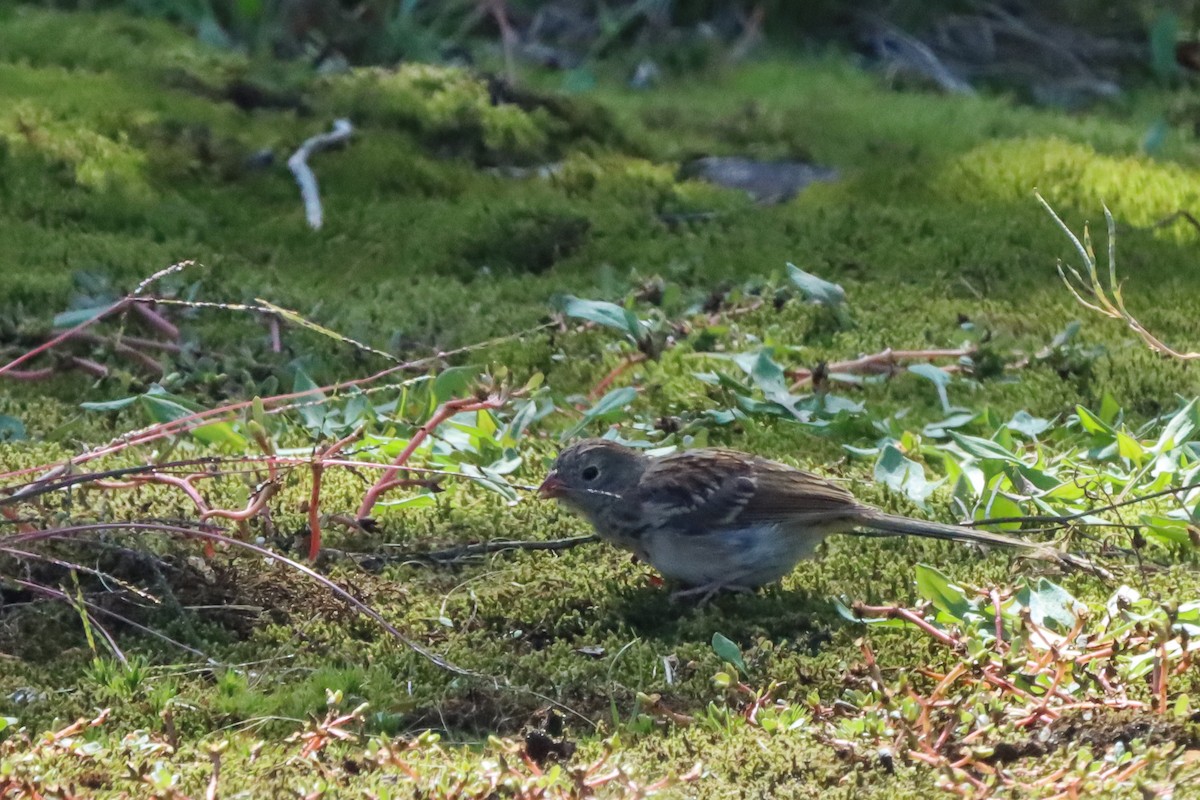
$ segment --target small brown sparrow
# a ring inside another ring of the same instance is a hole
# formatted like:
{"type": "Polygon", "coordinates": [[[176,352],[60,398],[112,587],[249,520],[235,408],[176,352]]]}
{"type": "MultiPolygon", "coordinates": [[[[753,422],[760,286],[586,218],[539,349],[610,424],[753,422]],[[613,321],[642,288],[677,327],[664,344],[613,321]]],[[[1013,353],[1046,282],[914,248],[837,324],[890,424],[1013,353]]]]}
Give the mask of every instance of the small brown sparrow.
{"type": "Polygon", "coordinates": [[[1038,557],[1070,564],[1073,558],[1037,543],[958,526],[892,515],[858,502],[848,491],[815,474],[730,449],[697,449],[655,458],[609,440],[589,439],[563,449],[538,491],[542,498],[556,498],[588,519],[600,537],[633,553],[666,576],[692,587],[674,595],[700,594],[706,599],[721,589],[746,591],[785,577],[801,559],[811,556],[825,536],[864,528],[887,535],[911,535],[1023,549],[1038,557]]]}

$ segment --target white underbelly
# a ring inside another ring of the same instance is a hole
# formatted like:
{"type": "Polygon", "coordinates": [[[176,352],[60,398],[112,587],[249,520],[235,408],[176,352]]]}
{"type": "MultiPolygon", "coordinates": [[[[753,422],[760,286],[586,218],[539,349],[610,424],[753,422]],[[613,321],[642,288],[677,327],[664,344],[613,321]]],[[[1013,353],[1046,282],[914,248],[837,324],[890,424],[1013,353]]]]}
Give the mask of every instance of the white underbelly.
{"type": "Polygon", "coordinates": [[[704,534],[664,532],[660,530],[647,532],[640,541],[639,554],[664,576],[693,586],[722,585],[752,588],[776,581],[789,574],[799,561],[810,556],[829,531],[816,529],[801,534],[793,527],[785,532],[779,525],[765,524],[704,534]]]}

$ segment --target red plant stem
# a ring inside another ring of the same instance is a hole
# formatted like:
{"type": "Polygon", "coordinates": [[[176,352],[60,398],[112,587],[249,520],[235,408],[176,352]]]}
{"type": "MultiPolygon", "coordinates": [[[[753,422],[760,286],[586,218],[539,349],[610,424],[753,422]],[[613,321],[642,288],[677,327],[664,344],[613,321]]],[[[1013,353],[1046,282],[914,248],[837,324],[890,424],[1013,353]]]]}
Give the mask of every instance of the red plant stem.
{"type": "Polygon", "coordinates": [[[956,682],[961,677],[967,672],[967,665],[959,661],[939,683],[930,696],[930,700],[934,700],[940,696],[956,682]]]}
{"type": "MultiPolygon", "coordinates": [[[[77,335],[78,340],[101,346],[111,347],[115,353],[137,362],[146,368],[159,374],[163,373],[163,368],[154,358],[132,345],[132,337],[123,337],[119,340],[113,339],[88,332],[77,335]]],[[[180,350],[177,345],[176,351],[180,350]]]]}
{"type": "Polygon", "coordinates": [[[0,375],[41,354],[76,335],[77,333],[111,315],[128,307],[131,302],[130,298],[123,298],[88,319],[52,338],[15,359],[4,365],[0,366],[0,375]]]}
{"type": "MultiPolygon", "coordinates": [[[[142,444],[193,429],[209,423],[213,417],[230,414],[248,407],[255,402],[251,399],[191,414],[166,423],[159,423],[117,437],[101,448],[83,453],[57,465],[61,468],[74,466],[142,444]]],[[[424,367],[455,355],[470,352],[524,335],[530,331],[518,333],[438,352],[432,355],[394,365],[365,377],[331,384],[313,389],[278,395],[262,399],[264,406],[272,406],[270,413],[279,413],[286,402],[308,397],[315,392],[328,393],[372,383],[393,374],[424,367]]],[[[2,480],[45,471],[45,464],[0,474],[2,480]]],[[[32,356],[28,353],[19,359],[0,369],[0,373],[32,356]]],[[[40,352],[52,343],[48,343],[39,347],[36,352],[40,352]]],[[[110,314],[113,309],[106,309],[103,314],[110,314]]],[[[531,330],[541,330],[544,325],[531,330]]]]}
{"type": "Polygon", "coordinates": [[[448,401],[439,406],[427,422],[416,431],[406,447],[393,461],[389,468],[366,493],[355,516],[361,520],[368,518],[379,497],[383,494],[407,461],[424,440],[441,424],[458,413],[473,412],[498,408],[503,404],[503,398],[498,395],[492,395],[484,400],[466,398],[448,401]]]}
{"type": "Polygon", "coordinates": [[[636,353],[625,358],[602,379],[597,383],[589,393],[589,398],[594,400],[602,396],[616,379],[629,368],[637,364],[647,360],[647,355],[643,353],[636,353]]]}
{"type": "Polygon", "coordinates": [[[1166,714],[1168,710],[1168,678],[1170,674],[1166,642],[1162,641],[1160,643],[1155,665],[1156,675],[1156,689],[1157,713],[1166,714]]]}
{"type": "MultiPolygon", "coordinates": [[[[107,481],[98,481],[94,484],[101,489],[123,489],[145,484],[155,483],[173,486],[183,491],[196,507],[203,520],[210,510],[206,502],[190,481],[197,477],[208,477],[203,473],[195,473],[182,478],[168,474],[158,472],[149,475],[137,476],[125,482],[107,481]]],[[[206,558],[212,558],[215,554],[215,548],[212,541],[204,541],[204,553],[206,558]]]]}
{"type": "Polygon", "coordinates": [[[1003,624],[1001,606],[1001,601],[998,593],[994,588],[989,591],[989,596],[993,605],[994,611],[994,623],[996,647],[998,652],[1003,653],[1008,649],[1003,637],[1003,624]]]}
{"type": "Polygon", "coordinates": [[[957,650],[962,648],[962,643],[943,631],[938,630],[912,610],[895,606],[871,606],[860,603],[854,603],[853,610],[860,615],[883,616],[889,618],[902,620],[918,627],[940,643],[957,650]]]}
{"type": "Polygon", "coordinates": [[[105,378],[109,376],[109,371],[107,367],[93,360],[76,356],[72,356],[68,359],[73,366],[97,378],[105,378]]]}
{"type": "Polygon", "coordinates": [[[149,483],[159,483],[176,487],[182,490],[193,503],[201,514],[207,513],[209,508],[197,489],[189,482],[195,477],[208,477],[203,473],[198,473],[182,478],[173,475],[162,473],[155,473],[150,475],[133,477],[127,482],[105,481],[98,481],[94,484],[101,489],[122,489],[149,483]]]}
{"type": "Polygon", "coordinates": [[[253,497],[245,508],[241,510],[219,509],[212,509],[201,515],[201,521],[206,521],[211,518],[221,518],[239,522],[247,521],[262,512],[269,500],[277,494],[280,488],[278,483],[268,481],[257,494],[253,497]]]}
{"type": "Polygon", "coordinates": [[[36,381],[48,379],[56,373],[56,369],[52,367],[47,367],[34,370],[10,370],[6,373],[6,377],[13,380],[28,381],[36,381]]]}
{"type": "MultiPolygon", "coordinates": [[[[174,342],[169,342],[125,334],[120,335],[120,342],[133,348],[149,350],[158,350],[171,353],[180,353],[183,349],[180,345],[174,342]]],[[[87,336],[97,336],[94,334],[87,334],[87,336]]]]}
{"type": "Polygon", "coordinates": [[[308,558],[310,562],[315,561],[319,555],[321,543],[321,531],[319,509],[321,485],[324,465],[318,461],[314,461],[311,468],[312,472],[312,486],[310,494],[308,513],[308,521],[310,536],[308,558]]]}
{"type": "Polygon", "coordinates": [[[151,327],[167,338],[174,341],[180,338],[180,330],[150,306],[156,301],[152,299],[130,298],[133,302],[132,309],[151,327]]]}
{"type": "MultiPolygon", "coordinates": [[[[211,423],[214,417],[226,416],[253,405],[254,399],[249,399],[198,412],[163,423],[159,423],[124,434],[98,449],[83,453],[63,463],[74,466],[142,444],[194,429],[211,423]]],[[[369,383],[393,373],[413,368],[424,363],[428,358],[389,367],[365,378],[350,380],[312,389],[277,395],[261,399],[264,406],[272,406],[271,412],[279,411],[278,406],[290,401],[308,397],[315,392],[326,393],[369,383]]],[[[45,470],[45,464],[0,474],[0,480],[12,478],[45,470]]]]}
{"type": "Polygon", "coordinates": [[[321,527],[319,511],[321,485],[326,459],[337,454],[347,446],[362,437],[365,427],[359,426],[351,433],[337,441],[321,452],[312,462],[312,488],[310,494],[308,517],[310,536],[308,556],[309,561],[315,561],[319,555],[321,542],[321,527]]]}
{"type": "MultiPolygon", "coordinates": [[[[277,479],[279,467],[306,466],[312,463],[312,458],[293,456],[263,455],[242,455],[219,459],[208,457],[122,468],[94,473],[68,474],[62,466],[46,465],[25,471],[52,471],[40,479],[29,483],[0,489],[11,493],[6,496],[0,495],[0,508],[19,502],[26,502],[37,496],[85,484],[97,484],[108,478],[129,477],[127,482],[131,485],[137,477],[147,474],[173,475],[169,470],[204,465],[266,463],[272,479],[277,479]],[[57,483],[51,482],[60,477],[57,483]]],[[[374,469],[385,470],[392,468],[388,464],[344,459],[321,459],[326,467],[341,467],[358,470],[374,469]]],[[[429,476],[459,478],[465,477],[462,472],[422,467],[406,467],[405,471],[429,476]]],[[[433,478],[426,480],[413,479],[393,481],[388,489],[398,486],[430,486],[435,482],[433,478]]],[[[188,475],[187,480],[213,479],[240,471],[228,470],[224,472],[202,472],[188,475]]],[[[531,491],[537,487],[519,484],[509,484],[516,488],[531,491]]],[[[115,480],[109,488],[129,488],[115,480]]]]}

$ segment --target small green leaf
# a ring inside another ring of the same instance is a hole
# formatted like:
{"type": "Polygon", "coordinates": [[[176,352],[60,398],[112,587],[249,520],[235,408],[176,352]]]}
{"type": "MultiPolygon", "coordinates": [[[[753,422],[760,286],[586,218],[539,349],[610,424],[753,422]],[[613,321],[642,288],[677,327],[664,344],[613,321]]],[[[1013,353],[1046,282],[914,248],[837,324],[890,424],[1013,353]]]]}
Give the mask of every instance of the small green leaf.
{"type": "Polygon", "coordinates": [[[457,366],[445,369],[436,376],[433,382],[433,394],[436,402],[440,403],[464,395],[467,389],[478,374],[478,368],[473,366],[457,366]]]}
{"type": "Polygon", "coordinates": [[[1031,438],[1038,436],[1050,428],[1050,420],[1032,416],[1028,411],[1020,410],[1005,424],[1007,428],[1031,438]]]}
{"type": "Polygon", "coordinates": [[[1117,431],[1117,439],[1118,453],[1122,458],[1126,458],[1135,462],[1140,462],[1144,456],[1145,452],[1141,444],[1126,433],[1117,431]]]}
{"type": "Polygon", "coordinates": [[[812,302],[834,309],[838,308],[845,303],[846,297],[844,289],[839,285],[825,280],[804,271],[789,262],[787,266],[789,277],[805,297],[812,302]]]}
{"type": "Polygon", "coordinates": [[[883,445],[876,463],[874,474],[875,480],[886,485],[892,489],[903,493],[921,506],[940,483],[926,480],[923,466],[909,458],[893,443],[883,445]]]}
{"type": "Polygon", "coordinates": [[[944,412],[949,414],[951,409],[946,388],[950,382],[951,378],[950,374],[934,365],[927,363],[923,364],[914,364],[908,367],[909,372],[931,381],[935,387],[944,412]]]}
{"type": "Polygon", "coordinates": [[[998,443],[989,439],[961,434],[955,431],[949,431],[951,438],[970,455],[983,459],[994,459],[1019,464],[1023,462],[1018,457],[998,443]]]}
{"type": "Polygon", "coordinates": [[[622,410],[637,398],[637,390],[632,387],[623,387],[608,392],[588,410],[584,412],[584,416],[589,420],[603,417],[614,412],[622,410]]]}
{"type": "Polygon", "coordinates": [[[748,671],[740,649],[737,644],[719,632],[714,632],[711,641],[711,645],[717,656],[725,662],[737,667],[744,676],[748,671]]]}
{"type": "MultiPolygon", "coordinates": [[[[1006,519],[1023,516],[1023,510],[1017,502],[996,490],[987,501],[979,510],[982,519],[1006,519]]],[[[992,526],[1005,530],[1018,530],[1022,523],[1015,521],[999,523],[992,523],[992,526]]]]}
{"type": "Polygon", "coordinates": [[[972,610],[972,605],[964,591],[950,582],[946,576],[934,568],[924,564],[918,564],[916,568],[916,583],[921,596],[932,603],[936,609],[958,620],[962,620],[968,612],[972,610]]]}
{"type": "Polygon", "coordinates": [[[326,397],[320,390],[320,388],[303,369],[297,367],[293,379],[293,393],[304,393],[295,400],[299,404],[297,409],[304,421],[305,426],[311,431],[318,432],[324,430],[329,411],[325,402],[326,397]]]}
{"type": "Polygon", "coordinates": [[[101,402],[82,402],[79,407],[89,411],[113,411],[125,408],[139,401],[139,396],[135,395],[130,397],[123,398],[116,400],[101,402]]]}
{"type": "Polygon", "coordinates": [[[1055,629],[1060,632],[1067,632],[1076,624],[1078,611],[1086,608],[1063,588],[1043,577],[1038,579],[1036,588],[1032,588],[1027,585],[1018,592],[1016,598],[1018,603],[1029,609],[1030,617],[1035,624],[1055,629]]]}
{"type": "MultiPolygon", "coordinates": [[[[166,423],[192,416],[201,409],[180,403],[180,399],[163,392],[156,393],[153,389],[138,398],[141,404],[153,421],[160,424],[166,423]]],[[[189,433],[198,440],[206,444],[227,444],[237,447],[244,447],[246,443],[244,437],[237,433],[228,422],[212,422],[191,429],[189,433]]]]}
{"type": "Polygon", "coordinates": [[[622,387],[609,392],[583,413],[582,419],[562,434],[561,439],[565,441],[571,439],[584,429],[590,422],[617,414],[637,398],[637,390],[632,387],[622,387]]]}
{"type": "Polygon", "coordinates": [[[381,506],[386,506],[392,508],[405,508],[410,509],[430,507],[436,504],[436,500],[432,494],[424,493],[404,498],[394,500],[380,501],[377,504],[381,506]]]}
{"type": "Polygon", "coordinates": [[[1101,399],[1100,408],[1097,416],[1106,423],[1113,425],[1121,414],[1121,408],[1119,403],[1110,392],[1105,391],[1101,399]]]}
{"type": "Polygon", "coordinates": [[[51,323],[54,328],[71,328],[95,318],[111,308],[111,303],[84,308],[70,310],[56,314],[51,323]]]}
{"type": "Polygon", "coordinates": [[[642,324],[633,313],[611,302],[582,299],[571,295],[559,295],[551,300],[553,306],[569,317],[581,319],[624,332],[635,339],[641,338],[642,324]]]}
{"type": "Polygon", "coordinates": [[[1077,404],[1076,411],[1081,425],[1086,432],[1099,436],[1112,437],[1116,437],[1116,431],[1106,422],[1098,416],[1082,406],[1077,404]]]}
{"type": "Polygon", "coordinates": [[[1169,546],[1189,545],[1191,540],[1186,520],[1171,518],[1157,515],[1141,514],[1140,521],[1145,527],[1145,534],[1149,537],[1169,546]]]}

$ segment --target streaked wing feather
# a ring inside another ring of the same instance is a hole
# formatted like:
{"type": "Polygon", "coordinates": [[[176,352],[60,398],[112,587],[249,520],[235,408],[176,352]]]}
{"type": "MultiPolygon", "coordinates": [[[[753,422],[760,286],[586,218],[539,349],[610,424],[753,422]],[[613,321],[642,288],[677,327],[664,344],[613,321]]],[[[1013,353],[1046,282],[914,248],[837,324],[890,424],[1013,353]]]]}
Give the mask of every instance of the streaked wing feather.
{"type": "Polygon", "coordinates": [[[714,527],[731,523],[739,517],[756,491],[751,462],[740,454],[719,450],[697,450],[661,457],[648,467],[638,487],[638,501],[646,517],[661,520],[660,527],[675,527],[687,530],[710,530],[714,527]]]}
{"type": "Polygon", "coordinates": [[[829,521],[835,519],[857,516],[863,508],[847,490],[817,475],[766,460],[756,459],[757,492],[741,516],[744,521],[784,520],[796,523],[829,521]]]}
{"type": "Polygon", "coordinates": [[[724,525],[770,521],[806,524],[856,516],[862,509],[849,492],[819,476],[773,462],[726,450],[708,449],[685,452],[663,457],[655,461],[644,474],[638,490],[638,502],[646,516],[661,520],[661,526],[701,531],[724,525]]]}

